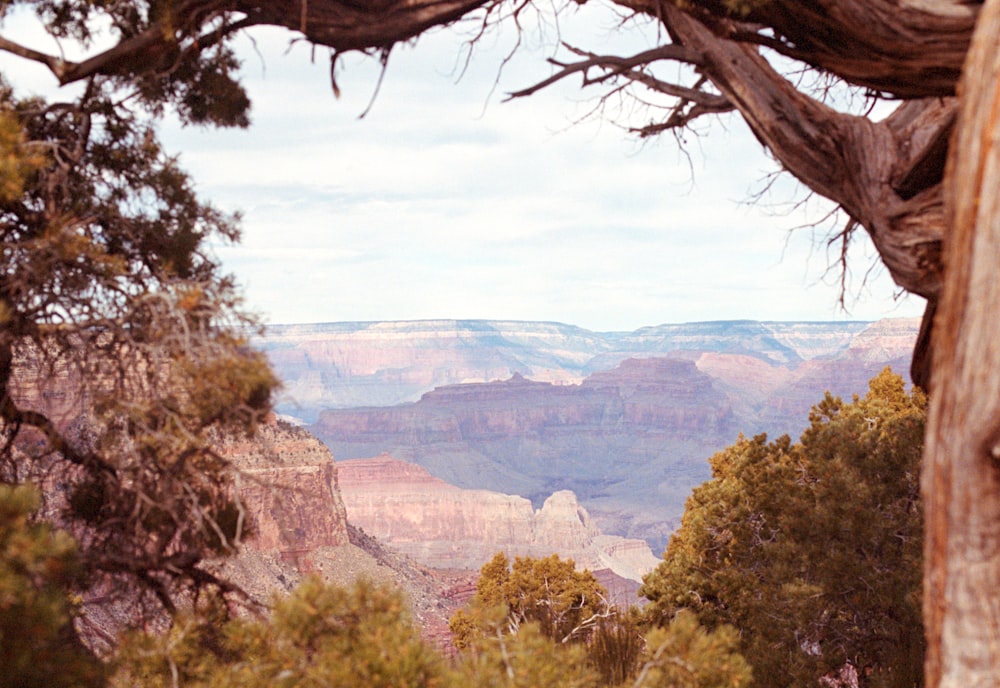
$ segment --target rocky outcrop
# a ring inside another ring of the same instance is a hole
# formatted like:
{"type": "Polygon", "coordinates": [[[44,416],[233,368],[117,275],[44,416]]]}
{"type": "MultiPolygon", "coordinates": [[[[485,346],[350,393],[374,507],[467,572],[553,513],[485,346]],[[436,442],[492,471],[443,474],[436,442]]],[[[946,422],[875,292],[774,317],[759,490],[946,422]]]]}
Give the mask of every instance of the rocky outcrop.
{"type": "Polygon", "coordinates": [[[267,602],[275,592],[289,592],[306,572],[321,575],[326,581],[347,586],[360,578],[403,589],[424,636],[444,647],[451,647],[447,621],[463,600],[448,595],[457,580],[468,580],[472,572],[435,572],[422,566],[349,523],[338,483],[338,470],[329,449],[303,429],[280,421],[262,425],[254,437],[230,438],[216,442],[220,452],[229,458],[238,470],[239,487],[253,531],[240,554],[217,563],[221,573],[262,602],[267,602]]]}
{"type": "Polygon", "coordinates": [[[249,547],[263,552],[274,552],[287,559],[302,559],[320,547],[336,547],[348,543],[346,511],[337,484],[336,468],[329,450],[306,431],[286,423],[277,422],[262,425],[254,438],[231,439],[220,442],[219,450],[231,460],[238,469],[239,492],[248,512],[250,528],[254,535],[248,542],[249,547]]]}
{"type": "Polygon", "coordinates": [[[569,435],[585,436],[592,431],[627,436],[652,432],[660,435],[665,429],[686,438],[735,430],[727,396],[714,387],[712,379],[699,371],[694,363],[685,359],[653,358],[627,360],[614,370],[595,373],[578,385],[562,385],[528,380],[518,374],[503,382],[443,386],[425,394],[418,403],[380,408],[363,408],[324,411],[311,429],[343,458],[356,458],[364,445],[388,442],[413,445],[464,442],[484,442],[529,437],[569,435]]]}
{"type": "Polygon", "coordinates": [[[593,570],[607,569],[624,578],[638,581],[659,562],[645,542],[602,534],[571,491],[554,492],[536,511],[527,499],[485,490],[464,490],[434,477],[421,467],[384,455],[377,458],[342,461],[338,463],[342,491],[350,520],[381,540],[427,566],[449,569],[478,569],[499,550],[511,556],[547,556],[554,553],[571,558],[580,566],[593,570]]]}
{"type": "Polygon", "coordinates": [[[310,429],[342,459],[370,457],[384,452],[427,468],[434,475],[458,487],[522,495],[539,508],[550,494],[563,489],[575,492],[604,533],[647,539],[657,550],[662,548],[679,517],[689,490],[710,476],[705,458],[736,436],[738,425],[731,398],[691,361],[683,358],[629,359],[613,370],[595,373],[578,385],[562,385],[528,380],[518,374],[503,382],[443,386],[426,394],[417,403],[385,408],[326,410],[310,429]]]}

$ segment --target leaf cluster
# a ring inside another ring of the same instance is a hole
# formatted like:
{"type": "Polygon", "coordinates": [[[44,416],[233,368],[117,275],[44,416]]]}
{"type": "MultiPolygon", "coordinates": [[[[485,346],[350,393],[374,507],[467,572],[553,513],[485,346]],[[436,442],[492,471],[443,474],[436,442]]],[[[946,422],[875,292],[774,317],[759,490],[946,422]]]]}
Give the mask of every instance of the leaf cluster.
{"type": "Polygon", "coordinates": [[[848,404],[829,395],[811,411],[811,424],[797,445],[784,436],[770,443],[764,435],[743,439],[711,458],[713,478],[691,494],[680,528],[670,542],[661,565],[646,578],[640,592],[651,600],[646,612],[652,621],[664,624],[682,610],[691,610],[709,629],[728,623],[740,630],[742,652],[753,666],[756,686],[810,685],[850,664],[865,673],[867,685],[913,686],[921,683],[923,648],[920,602],[922,530],[918,477],[927,400],[918,388],[907,394],[902,379],[887,368],[870,382],[868,394],[848,404]]]}
{"type": "MultiPolygon", "coordinates": [[[[481,568],[473,605],[482,608],[502,608],[506,610],[505,625],[508,633],[516,633],[521,626],[530,622],[536,623],[543,635],[561,643],[586,640],[600,618],[606,616],[608,609],[607,592],[590,571],[577,571],[572,559],[562,559],[555,554],[545,558],[516,557],[512,565],[504,552],[499,552],[481,568]]],[[[456,646],[461,649],[475,643],[476,635],[483,632],[465,611],[460,610],[453,618],[451,624],[456,646]]]]}
{"type": "Polygon", "coordinates": [[[16,0],[10,4],[32,6],[44,30],[56,40],[70,40],[87,49],[110,42],[122,46],[131,46],[135,53],[128,56],[110,54],[105,58],[100,79],[115,89],[129,94],[132,107],[159,116],[169,107],[186,124],[234,127],[248,127],[250,101],[238,78],[240,63],[227,43],[233,20],[223,7],[206,6],[195,11],[176,0],[154,0],[128,3],[104,1],[84,2],[77,0],[16,0]]]}
{"type": "Polygon", "coordinates": [[[619,610],[607,604],[605,591],[589,571],[576,571],[572,560],[562,560],[556,555],[539,559],[518,556],[512,564],[505,554],[499,553],[482,567],[475,596],[466,607],[453,615],[450,624],[455,645],[460,649],[460,670],[474,679],[472,685],[580,687],[615,686],[693,688],[741,688],[749,683],[750,667],[737,651],[738,639],[733,628],[726,626],[709,631],[701,626],[692,614],[683,615],[665,629],[655,628],[644,637],[640,629],[638,609],[619,610]]]}
{"type": "Polygon", "coordinates": [[[433,688],[449,685],[447,668],[439,654],[422,640],[409,619],[403,598],[398,592],[361,581],[349,589],[326,585],[314,576],[303,581],[290,596],[276,600],[271,614],[265,619],[242,618],[228,620],[217,599],[179,617],[169,632],[161,635],[133,634],[124,641],[116,661],[118,669],[111,686],[167,687],[177,685],[196,687],[271,688],[350,688],[361,685],[376,688],[433,688]]]}
{"type": "Polygon", "coordinates": [[[103,685],[105,670],[101,662],[76,639],[72,621],[80,614],[79,600],[72,599],[66,591],[83,576],[72,537],[43,523],[33,522],[32,517],[40,505],[38,491],[29,485],[16,486],[0,484],[0,667],[0,686],[13,688],[86,687],[103,685]]]}

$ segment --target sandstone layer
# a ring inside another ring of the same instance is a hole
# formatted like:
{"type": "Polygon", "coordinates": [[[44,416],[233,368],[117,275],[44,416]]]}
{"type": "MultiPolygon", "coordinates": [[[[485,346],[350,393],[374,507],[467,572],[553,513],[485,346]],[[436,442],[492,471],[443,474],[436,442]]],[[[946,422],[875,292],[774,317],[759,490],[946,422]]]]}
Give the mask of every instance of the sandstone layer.
{"type": "Polygon", "coordinates": [[[250,526],[254,534],[248,542],[250,547],[260,551],[275,552],[284,559],[307,557],[319,547],[337,547],[348,543],[346,510],[338,488],[336,467],[328,449],[303,429],[283,423],[261,425],[255,437],[223,442],[219,448],[236,466],[240,494],[248,512],[250,526]]]}
{"type": "Polygon", "coordinates": [[[413,609],[414,619],[431,639],[448,646],[447,620],[462,600],[448,596],[456,577],[464,581],[470,574],[466,572],[436,573],[393,551],[349,523],[338,483],[338,472],[329,449],[303,429],[281,422],[262,425],[254,438],[232,438],[218,442],[218,448],[238,469],[238,482],[252,531],[240,554],[218,564],[223,573],[260,601],[268,601],[273,593],[289,592],[305,573],[314,573],[335,584],[348,585],[361,578],[403,589],[413,609]]]}
{"type": "Polygon", "coordinates": [[[349,519],[367,532],[421,563],[435,568],[478,569],[499,550],[513,556],[543,557],[554,554],[573,559],[579,567],[594,570],[607,569],[624,578],[637,582],[659,562],[644,541],[602,534],[572,492],[565,490],[554,493],[536,510],[526,498],[491,491],[461,489],[432,476],[422,467],[384,455],[376,458],[342,461],[338,463],[341,488],[349,519]]]}

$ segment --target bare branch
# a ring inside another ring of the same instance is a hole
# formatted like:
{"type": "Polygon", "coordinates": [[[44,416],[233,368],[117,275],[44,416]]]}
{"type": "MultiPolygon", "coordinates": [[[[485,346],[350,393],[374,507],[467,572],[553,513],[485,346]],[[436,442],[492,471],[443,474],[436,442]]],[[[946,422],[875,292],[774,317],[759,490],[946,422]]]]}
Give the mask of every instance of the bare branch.
{"type": "Polygon", "coordinates": [[[40,63],[48,67],[53,74],[61,81],[64,74],[68,67],[72,67],[76,63],[70,63],[65,61],[58,57],[44,53],[28,48],[6,38],[0,36],[0,50],[8,52],[14,55],[40,63]]]}
{"type": "Polygon", "coordinates": [[[582,73],[584,78],[583,86],[603,82],[616,76],[630,74],[637,67],[642,67],[658,60],[670,60],[695,65],[701,64],[701,55],[680,45],[668,44],[626,58],[608,55],[598,55],[582,51],[564,43],[564,47],[575,54],[585,56],[587,59],[574,63],[565,63],[549,58],[549,63],[559,67],[560,71],[530,87],[508,94],[507,100],[531,95],[573,74],[582,73]],[[592,69],[599,69],[606,72],[599,77],[592,79],[586,73],[592,69]]]}

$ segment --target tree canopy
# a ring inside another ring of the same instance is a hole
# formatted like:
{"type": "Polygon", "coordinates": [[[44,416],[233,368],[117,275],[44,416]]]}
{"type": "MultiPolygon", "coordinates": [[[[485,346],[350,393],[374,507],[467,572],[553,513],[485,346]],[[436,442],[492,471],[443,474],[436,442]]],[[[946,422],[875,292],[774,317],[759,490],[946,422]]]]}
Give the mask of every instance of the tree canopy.
{"type": "Polygon", "coordinates": [[[385,688],[443,688],[453,684],[440,655],[421,638],[410,620],[401,593],[362,581],[347,589],[326,585],[317,577],[307,577],[290,595],[275,599],[272,612],[266,619],[245,618],[229,619],[215,599],[207,601],[200,609],[182,614],[167,633],[156,635],[135,633],[126,640],[116,659],[117,669],[110,686],[142,686],[152,688],[175,686],[262,688],[334,687],[349,688],[360,685],[385,688]]]}
{"type": "Polygon", "coordinates": [[[799,444],[784,436],[768,443],[766,435],[742,439],[711,458],[713,477],[690,496],[680,528],[671,539],[662,564],[646,578],[640,592],[652,601],[645,611],[653,620],[670,618],[680,609],[690,610],[709,628],[725,622],[741,630],[741,651],[754,668],[755,686],[815,685],[822,677],[836,675],[847,664],[865,677],[862,684],[908,688],[922,683],[924,641],[921,620],[921,560],[923,543],[918,480],[927,400],[919,389],[906,394],[902,378],[887,369],[871,380],[868,394],[848,404],[829,395],[815,407],[799,444]]]}
{"type": "Polygon", "coordinates": [[[736,628],[723,624],[707,630],[692,613],[686,611],[642,637],[637,621],[637,609],[620,610],[608,605],[606,591],[590,571],[577,571],[573,562],[554,555],[545,558],[517,557],[512,564],[502,551],[481,567],[475,596],[449,620],[455,645],[460,650],[460,669],[476,685],[577,687],[617,686],[679,688],[742,688],[750,684],[751,668],[738,649],[739,642],[736,628]]]}
{"type": "Polygon", "coordinates": [[[86,687],[105,685],[106,668],[76,637],[73,624],[80,612],[79,597],[75,601],[66,594],[83,574],[72,537],[43,523],[34,523],[30,520],[40,504],[38,491],[28,486],[0,485],[0,662],[4,668],[0,680],[3,688],[86,687]]]}
{"type": "MultiPolygon", "coordinates": [[[[590,571],[577,571],[572,559],[563,560],[555,554],[545,558],[517,557],[512,564],[501,551],[481,568],[473,603],[481,608],[502,607],[506,614],[505,624],[509,632],[516,632],[521,625],[531,622],[538,624],[543,635],[561,642],[586,640],[608,608],[607,592],[590,571]]],[[[460,609],[453,618],[451,623],[456,645],[461,648],[471,644],[482,629],[476,628],[475,619],[460,609]]]]}
{"type": "MultiPolygon", "coordinates": [[[[68,530],[77,539],[81,564],[91,575],[84,587],[103,590],[102,598],[122,593],[172,610],[177,594],[209,584],[228,588],[203,565],[206,558],[233,550],[247,528],[231,487],[231,466],[212,448],[211,433],[250,431],[268,407],[275,380],[262,355],[248,348],[254,322],[242,314],[232,280],[221,272],[206,243],[237,238],[236,220],[198,199],[190,180],[158,143],[152,117],[170,103],[189,120],[244,125],[247,104],[234,81],[230,90],[213,86],[233,64],[226,51],[198,55],[160,80],[140,79],[126,87],[119,76],[93,77],[72,101],[48,103],[38,97],[22,97],[0,82],[0,241],[3,247],[0,283],[0,481],[12,484],[37,482],[44,498],[43,514],[68,530]]],[[[35,3],[55,34],[89,41],[83,24],[71,24],[99,8],[87,2],[75,7],[35,3]]]]}

